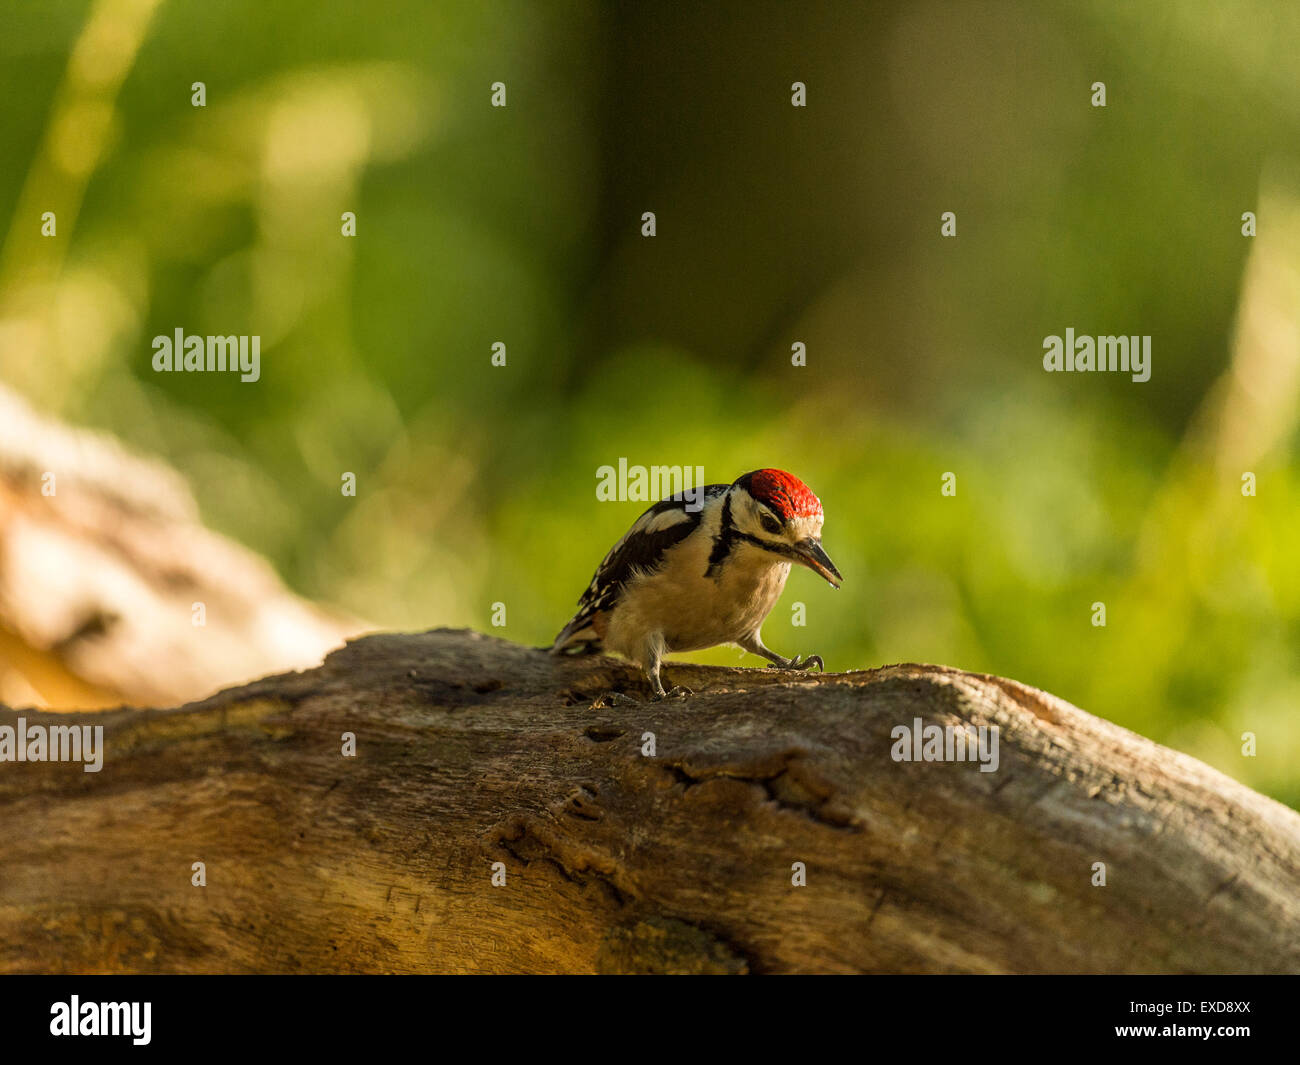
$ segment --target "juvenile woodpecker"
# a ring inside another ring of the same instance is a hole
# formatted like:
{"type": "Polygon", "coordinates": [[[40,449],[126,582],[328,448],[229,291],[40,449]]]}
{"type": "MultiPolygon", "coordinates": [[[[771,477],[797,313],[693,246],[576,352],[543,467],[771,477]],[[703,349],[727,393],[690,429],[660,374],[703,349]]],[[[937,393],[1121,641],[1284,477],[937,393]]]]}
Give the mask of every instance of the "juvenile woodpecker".
{"type": "Polygon", "coordinates": [[[666,693],[660,675],[663,655],[732,643],[785,669],[825,668],[820,656],[788,659],[768,649],[761,640],[760,628],[784,588],[792,563],[804,564],[838,589],[843,578],[820,544],[824,517],[821,503],[799,478],[778,469],[762,469],[741,475],[733,484],[710,485],[665,499],[646,510],[606,556],[580,600],[577,613],[556,638],[550,652],[557,655],[570,650],[614,651],[644,668],[656,698],[691,693],[680,687],[666,693]]]}

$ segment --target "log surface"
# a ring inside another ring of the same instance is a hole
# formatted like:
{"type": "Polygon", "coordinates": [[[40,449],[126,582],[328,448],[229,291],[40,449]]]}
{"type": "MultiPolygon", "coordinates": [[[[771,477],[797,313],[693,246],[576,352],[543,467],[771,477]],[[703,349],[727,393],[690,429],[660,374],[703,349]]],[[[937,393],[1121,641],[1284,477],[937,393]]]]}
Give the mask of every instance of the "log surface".
{"type": "Polygon", "coordinates": [[[695,698],[593,709],[595,697],[612,689],[644,696],[646,684],[634,668],[607,657],[564,659],[471,632],[442,630],[419,635],[374,635],[349,644],[312,671],[273,677],[173,710],[125,710],[79,715],[0,710],[0,724],[104,724],[106,756],[99,774],[68,763],[0,763],[0,972],[1300,972],[1300,815],[1199,763],[1017,682],[940,667],[909,665],[825,676],[670,664],[665,672],[695,698]],[[920,717],[927,724],[998,725],[999,770],[982,774],[974,763],[894,762],[890,730],[920,717]],[[807,886],[792,886],[793,863],[805,863],[807,886]],[[206,887],[191,885],[195,861],[205,862],[206,887]],[[341,754],[345,732],[356,734],[356,757],[341,754]],[[1093,886],[1095,862],[1105,863],[1106,886],[1093,886]],[[655,756],[642,754],[645,733],[654,733],[655,756]]]}

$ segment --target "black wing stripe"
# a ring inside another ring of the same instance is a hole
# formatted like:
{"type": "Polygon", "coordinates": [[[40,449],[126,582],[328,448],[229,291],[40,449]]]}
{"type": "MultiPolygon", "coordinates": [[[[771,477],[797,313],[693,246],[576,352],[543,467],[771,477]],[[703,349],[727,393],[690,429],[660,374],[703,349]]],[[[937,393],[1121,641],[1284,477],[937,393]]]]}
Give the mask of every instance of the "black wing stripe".
{"type": "MultiPolygon", "coordinates": [[[[598,568],[587,590],[580,599],[578,612],[557,638],[557,645],[585,627],[596,613],[614,608],[625,587],[638,575],[655,572],[662,564],[666,553],[692,533],[700,524],[702,510],[690,510],[684,494],[677,494],[653,505],[640,516],[628,532],[611,550],[598,568]],[[671,513],[680,515],[680,520],[663,525],[656,520],[671,513]]],[[[710,485],[705,487],[703,499],[707,501],[726,491],[731,485],[710,485]]]]}

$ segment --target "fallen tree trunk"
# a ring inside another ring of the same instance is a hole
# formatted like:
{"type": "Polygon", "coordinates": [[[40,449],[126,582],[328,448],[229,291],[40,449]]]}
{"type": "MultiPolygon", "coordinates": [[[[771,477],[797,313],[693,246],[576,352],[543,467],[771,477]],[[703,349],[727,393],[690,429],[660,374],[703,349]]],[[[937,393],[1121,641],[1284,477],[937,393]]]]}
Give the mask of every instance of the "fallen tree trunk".
{"type": "Polygon", "coordinates": [[[687,700],[593,709],[593,699],[612,688],[644,695],[644,682],[633,668],[608,658],[563,659],[471,632],[362,638],[310,672],[273,677],[176,710],[23,715],[27,725],[104,724],[106,756],[98,774],[69,763],[0,763],[0,969],[10,972],[432,971],[437,972],[664,971],[773,972],[1275,972],[1300,970],[1300,815],[1201,764],[1018,683],[939,667],[910,665],[828,676],[670,665],[668,675],[699,693],[687,700]],[[923,723],[999,727],[998,771],[967,763],[892,760],[891,729],[923,723]],[[206,886],[193,886],[193,862],[204,862],[206,886]],[[345,732],[356,735],[355,757],[342,754],[345,732]],[[795,862],[805,865],[807,886],[793,886],[795,862]]]}
{"type": "Polygon", "coordinates": [[[287,589],[266,559],[204,526],[184,478],[160,461],[136,455],[108,435],[68,426],[35,410],[0,383],[0,700],[59,709],[112,707],[124,702],[163,705],[199,698],[232,684],[273,671],[310,667],[365,626],[301,598],[287,589]]]}

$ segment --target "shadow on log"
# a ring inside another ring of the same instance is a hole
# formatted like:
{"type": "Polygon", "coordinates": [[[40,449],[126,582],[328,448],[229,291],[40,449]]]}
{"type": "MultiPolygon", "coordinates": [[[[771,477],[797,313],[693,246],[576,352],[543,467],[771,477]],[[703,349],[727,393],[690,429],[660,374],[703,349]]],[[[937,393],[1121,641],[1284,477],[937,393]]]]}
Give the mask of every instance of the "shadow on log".
{"type": "Polygon", "coordinates": [[[564,659],[471,632],[442,630],[420,635],[374,635],[349,644],[313,671],[272,677],[178,709],[71,715],[0,711],[0,725],[104,724],[106,753],[101,773],[67,763],[0,763],[0,969],[10,972],[1292,972],[1300,970],[1300,815],[1201,764],[1019,683],[940,667],[911,665],[823,676],[670,664],[670,677],[697,690],[695,698],[600,710],[592,701],[610,689],[646,694],[639,672],[611,658],[564,659]],[[999,727],[998,770],[983,773],[975,763],[893,761],[891,729],[923,723],[999,727]],[[204,862],[207,886],[191,886],[193,862],[204,862]],[[344,732],[356,735],[356,757],[342,756],[344,732]],[[807,886],[792,886],[794,862],[805,865],[807,886]],[[1096,863],[1104,863],[1106,886],[1094,886],[1096,863]]]}

